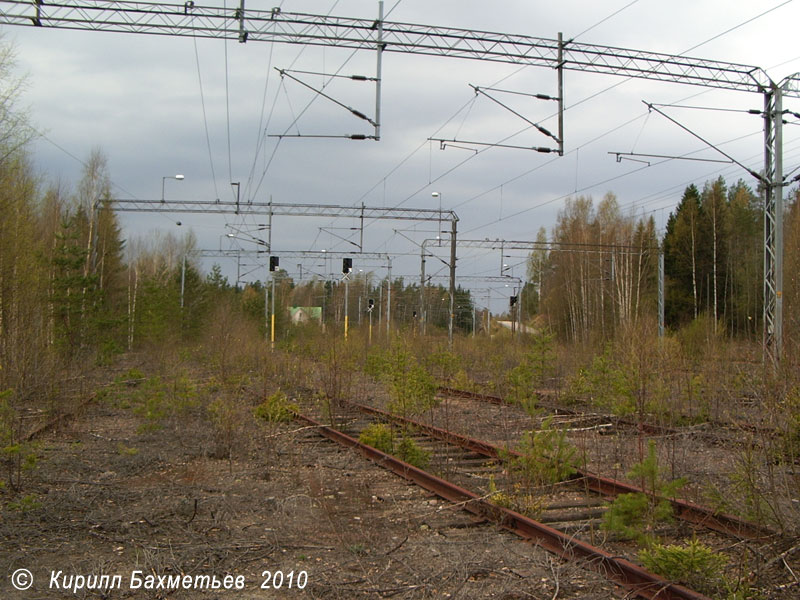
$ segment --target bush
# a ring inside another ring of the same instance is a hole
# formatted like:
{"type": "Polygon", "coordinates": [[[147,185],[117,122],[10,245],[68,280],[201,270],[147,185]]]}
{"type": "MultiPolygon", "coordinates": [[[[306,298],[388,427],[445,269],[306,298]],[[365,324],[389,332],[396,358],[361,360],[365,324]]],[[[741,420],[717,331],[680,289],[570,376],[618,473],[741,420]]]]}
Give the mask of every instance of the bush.
{"type": "Polygon", "coordinates": [[[552,484],[565,480],[575,472],[576,458],[576,448],[566,440],[566,432],[552,426],[552,415],[544,420],[539,431],[528,431],[523,434],[522,439],[517,449],[521,457],[507,458],[511,472],[519,478],[523,479],[528,486],[538,486],[552,484]]]}
{"type": "Polygon", "coordinates": [[[270,396],[262,403],[254,408],[254,415],[256,419],[265,421],[269,423],[284,422],[290,421],[293,417],[293,412],[297,408],[288,402],[288,398],[283,392],[279,391],[270,396]]]}
{"type": "Polygon", "coordinates": [[[722,568],[727,564],[727,558],[723,555],[715,552],[695,539],[685,545],[668,545],[654,544],[648,549],[642,551],[639,556],[644,566],[650,570],[666,578],[683,584],[699,592],[706,594],[712,594],[716,597],[726,589],[725,580],[721,573],[722,568]]]}
{"type": "Polygon", "coordinates": [[[668,499],[674,496],[680,488],[686,484],[686,480],[682,478],[670,482],[662,480],[658,466],[655,444],[651,439],[649,446],[648,456],[641,462],[634,465],[626,475],[631,479],[640,481],[643,489],[648,493],[632,493],[619,495],[612,503],[603,518],[603,527],[608,530],[617,532],[627,538],[634,539],[642,543],[648,543],[653,529],[660,523],[671,522],[673,513],[672,504],[668,499]]]}
{"type": "Polygon", "coordinates": [[[424,450],[409,437],[405,434],[397,441],[392,428],[388,425],[380,423],[367,426],[360,434],[359,441],[364,444],[396,457],[420,469],[426,468],[430,459],[430,453],[424,450]]]}
{"type": "Polygon", "coordinates": [[[372,359],[370,371],[379,371],[381,380],[387,384],[391,400],[388,406],[389,410],[406,417],[421,413],[436,406],[436,383],[406,346],[398,342],[387,355],[380,359],[372,359]]]}
{"type": "Polygon", "coordinates": [[[393,433],[391,427],[385,424],[378,423],[368,425],[359,436],[359,441],[364,444],[372,447],[390,455],[393,449],[393,433]]]}

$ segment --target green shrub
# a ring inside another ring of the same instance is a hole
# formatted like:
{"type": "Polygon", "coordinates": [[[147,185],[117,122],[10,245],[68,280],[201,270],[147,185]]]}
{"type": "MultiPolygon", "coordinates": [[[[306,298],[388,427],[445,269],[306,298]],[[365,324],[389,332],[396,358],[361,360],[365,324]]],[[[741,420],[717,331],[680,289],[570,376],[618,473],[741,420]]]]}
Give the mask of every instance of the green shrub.
{"type": "Polygon", "coordinates": [[[517,449],[520,456],[516,457],[506,457],[511,473],[522,480],[529,486],[537,486],[553,484],[564,480],[574,473],[577,462],[576,456],[577,450],[566,438],[566,432],[552,425],[552,415],[544,420],[539,431],[528,431],[524,433],[517,449]]]}
{"type": "Polygon", "coordinates": [[[437,382],[442,385],[451,385],[456,375],[461,369],[463,360],[460,357],[444,347],[440,346],[425,359],[425,364],[429,371],[433,373],[437,382]]]}
{"type": "Polygon", "coordinates": [[[359,436],[359,441],[364,444],[370,446],[390,455],[393,450],[393,432],[390,426],[382,423],[375,423],[369,425],[363,430],[359,436]]]}
{"type": "Polygon", "coordinates": [[[665,481],[661,477],[658,465],[655,444],[651,439],[647,457],[642,462],[635,464],[627,474],[629,478],[640,481],[643,489],[648,493],[636,493],[622,494],[613,501],[604,515],[603,526],[607,530],[616,532],[627,538],[634,539],[642,543],[649,543],[654,528],[660,523],[671,522],[673,514],[673,509],[669,498],[674,497],[678,490],[686,484],[686,480],[682,478],[671,481],[665,481]]]}
{"type": "Polygon", "coordinates": [[[288,397],[283,392],[279,391],[270,396],[262,403],[254,409],[254,415],[256,419],[265,421],[270,423],[291,421],[296,407],[288,402],[288,397]]]}
{"type": "Polygon", "coordinates": [[[436,395],[437,386],[434,380],[418,362],[407,346],[398,342],[389,353],[383,363],[383,373],[380,378],[387,384],[391,400],[388,406],[389,410],[406,417],[421,413],[436,406],[437,402],[436,395]]]}
{"type": "Polygon", "coordinates": [[[7,504],[7,509],[20,512],[27,512],[41,508],[41,504],[37,499],[36,495],[32,494],[29,494],[22,497],[17,501],[12,501],[7,504]]]}
{"type": "Polygon", "coordinates": [[[721,571],[728,561],[724,555],[715,552],[709,547],[695,539],[684,545],[662,545],[657,543],[640,552],[639,556],[642,563],[646,568],[666,578],[683,584],[701,593],[717,596],[726,590],[726,583],[721,571]]]}
{"type": "Polygon", "coordinates": [[[402,460],[418,468],[423,469],[427,468],[430,458],[430,453],[422,448],[415,442],[410,437],[403,436],[397,446],[395,455],[402,460]]]}
{"type": "Polygon", "coordinates": [[[380,423],[367,426],[360,434],[359,441],[364,444],[396,457],[412,465],[422,469],[426,468],[430,459],[430,453],[421,448],[416,442],[405,434],[398,440],[390,426],[380,423]]]}
{"type": "Polygon", "coordinates": [[[523,405],[528,412],[532,414],[536,399],[536,388],[541,387],[547,378],[551,376],[555,370],[555,354],[553,346],[553,335],[544,333],[540,333],[532,337],[530,349],[524,354],[520,362],[507,373],[508,400],[523,405]]]}

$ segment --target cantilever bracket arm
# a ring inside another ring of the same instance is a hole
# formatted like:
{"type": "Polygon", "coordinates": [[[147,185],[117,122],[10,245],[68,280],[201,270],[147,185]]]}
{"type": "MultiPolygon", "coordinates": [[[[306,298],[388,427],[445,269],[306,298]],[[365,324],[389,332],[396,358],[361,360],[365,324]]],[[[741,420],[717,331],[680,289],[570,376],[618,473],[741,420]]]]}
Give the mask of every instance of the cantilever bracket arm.
{"type": "Polygon", "coordinates": [[[481,94],[521,119],[536,129],[541,133],[559,143],[562,141],[547,129],[541,125],[529,119],[489,94],[484,90],[489,88],[483,88],[469,84],[474,90],[476,95],[481,94]]]}
{"type": "Polygon", "coordinates": [[[687,127],[658,108],[653,104],[643,100],[643,103],[647,106],[650,111],[655,111],[690,134],[727,158],[731,162],[739,166],[753,176],[757,180],[762,183],[767,183],[763,175],[746,166],[742,163],[687,127]]]}
{"type": "Polygon", "coordinates": [[[343,108],[351,113],[355,116],[370,123],[373,127],[377,127],[377,123],[365,114],[337,100],[331,96],[305,82],[289,73],[287,70],[276,67],[275,68],[282,77],[287,77],[295,81],[324,98],[343,108]]]}

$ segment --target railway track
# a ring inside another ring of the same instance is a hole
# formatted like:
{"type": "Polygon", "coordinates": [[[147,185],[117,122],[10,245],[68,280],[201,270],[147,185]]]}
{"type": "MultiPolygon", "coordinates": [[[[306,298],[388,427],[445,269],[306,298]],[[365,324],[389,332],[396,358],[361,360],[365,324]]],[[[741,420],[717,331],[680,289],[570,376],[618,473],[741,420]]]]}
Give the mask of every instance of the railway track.
{"type": "MultiPolygon", "coordinates": [[[[707,596],[685,587],[668,581],[624,558],[595,546],[549,525],[526,516],[509,508],[495,504],[484,494],[477,493],[448,479],[444,479],[358,441],[355,437],[335,428],[325,425],[314,417],[298,412],[295,416],[300,421],[315,427],[319,434],[341,445],[354,450],[366,458],[469,512],[477,517],[488,520],[567,561],[578,561],[628,590],[637,597],[664,600],[707,600],[707,596]]],[[[347,422],[347,429],[352,429],[358,422],[351,420],[347,422]]]]}
{"type": "MultiPolygon", "coordinates": [[[[681,428],[629,419],[613,415],[587,415],[582,411],[545,402],[540,399],[536,403],[538,407],[542,408],[555,415],[562,415],[574,417],[596,417],[612,422],[614,426],[643,432],[652,435],[675,435],[682,432],[681,428]]],[[[769,437],[775,437],[778,433],[775,428],[748,423],[734,422],[726,422],[718,420],[708,420],[704,424],[717,430],[730,430],[734,432],[745,431],[752,434],[769,437]]],[[[514,402],[509,402],[502,397],[443,386],[439,386],[439,393],[448,397],[475,400],[499,406],[514,406],[514,402]]]]}
{"type": "MultiPolygon", "coordinates": [[[[624,558],[626,545],[612,542],[608,551],[595,546],[596,538],[605,537],[600,528],[608,497],[643,491],[635,486],[579,470],[568,480],[536,492],[535,497],[521,495],[528,503],[508,502],[513,483],[502,459],[516,454],[484,441],[391,414],[371,406],[349,403],[339,416],[340,430],[324,425],[320,416],[298,415],[300,419],[315,426],[326,437],[358,451],[366,457],[474,514],[490,520],[566,559],[581,559],[607,575],[612,580],[644,598],[704,598],[702,594],[669,583],[624,558]],[[358,434],[376,419],[385,423],[392,423],[404,431],[431,456],[428,470],[424,471],[359,442],[358,434]]],[[[724,545],[719,536],[733,537],[737,540],[762,540],[775,534],[763,527],[679,499],[670,499],[676,518],[711,531],[717,546],[724,545]]]]}
{"type": "MultiPolygon", "coordinates": [[[[757,540],[764,539],[774,536],[775,532],[756,524],[686,501],[670,498],[670,503],[677,518],[733,537],[757,540]]],[[[436,439],[459,447],[491,460],[501,460],[503,455],[520,458],[520,453],[499,447],[486,442],[426,424],[416,420],[408,419],[363,404],[351,403],[351,405],[361,411],[398,424],[412,427],[436,439]]],[[[648,493],[636,486],[610,478],[602,477],[585,469],[575,468],[575,474],[570,478],[573,482],[602,497],[613,497],[627,493],[648,493]]]]}

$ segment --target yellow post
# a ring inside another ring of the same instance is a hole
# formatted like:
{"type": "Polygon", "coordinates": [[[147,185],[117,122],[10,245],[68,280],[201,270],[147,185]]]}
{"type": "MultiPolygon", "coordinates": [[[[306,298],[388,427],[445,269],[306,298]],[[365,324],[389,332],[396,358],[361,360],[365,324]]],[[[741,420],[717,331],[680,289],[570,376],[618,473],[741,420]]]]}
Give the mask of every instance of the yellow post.
{"type": "Polygon", "coordinates": [[[270,337],[271,343],[271,349],[274,349],[275,341],[275,315],[274,312],[271,316],[271,333],[270,337]]]}
{"type": "Polygon", "coordinates": [[[348,333],[348,315],[345,315],[344,320],[344,335],[345,339],[347,339],[348,333]]]}

